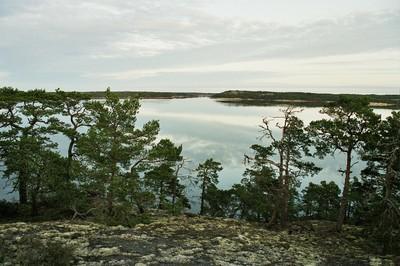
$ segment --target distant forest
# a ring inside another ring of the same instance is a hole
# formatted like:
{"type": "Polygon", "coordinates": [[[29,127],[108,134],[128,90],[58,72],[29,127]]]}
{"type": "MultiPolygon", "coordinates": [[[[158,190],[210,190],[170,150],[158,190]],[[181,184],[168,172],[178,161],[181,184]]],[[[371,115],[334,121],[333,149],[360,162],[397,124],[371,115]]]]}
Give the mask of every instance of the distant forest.
{"type": "MultiPolygon", "coordinates": [[[[386,95],[370,94],[366,95],[358,94],[339,94],[317,93],[293,92],[252,91],[229,90],[219,93],[207,93],[185,92],[172,92],[126,91],[119,91],[115,92],[120,98],[137,97],[144,99],[148,98],[157,99],[187,98],[200,97],[209,97],[215,99],[220,102],[237,105],[255,105],[262,106],[286,103],[298,106],[322,107],[328,103],[337,101],[342,97],[363,98],[367,97],[374,108],[379,108],[400,109],[400,94],[394,95],[386,95]]],[[[86,92],[87,95],[94,99],[105,97],[105,92],[96,92],[86,92]]]]}
{"type": "Polygon", "coordinates": [[[374,108],[383,108],[400,109],[400,94],[396,95],[384,95],[370,94],[366,95],[358,94],[339,94],[317,93],[293,92],[279,92],[257,91],[247,91],[231,90],[220,93],[214,94],[210,97],[217,99],[222,102],[246,105],[272,105],[282,103],[290,103],[299,106],[322,107],[328,103],[337,101],[343,97],[350,97],[354,99],[358,99],[367,97],[374,108]]]}
{"type": "Polygon", "coordinates": [[[191,208],[185,189],[188,180],[201,191],[199,215],[242,219],[263,224],[268,227],[283,228],[296,221],[312,219],[331,220],[336,222],[335,231],[341,232],[345,223],[366,226],[372,242],[380,244],[384,253],[400,253],[400,112],[393,111],[389,117],[383,119],[373,111],[370,102],[379,102],[399,107],[399,96],[373,95],[369,97],[348,95],[227,91],[221,94],[151,93],[139,93],[133,96],[127,92],[114,93],[110,91],[90,93],[66,92],[58,90],[54,93],[47,93],[43,90],[20,91],[9,87],[0,88],[0,156],[2,177],[8,181],[19,194],[19,202],[0,202],[0,219],[5,220],[17,220],[34,221],[38,219],[88,219],[107,224],[133,226],[140,222],[146,222],[150,210],[161,209],[175,216],[187,211],[191,208]],[[245,104],[251,102],[275,102],[282,100],[323,104],[320,112],[329,118],[313,121],[308,126],[296,116],[302,110],[289,104],[282,108],[280,118],[264,117],[261,125],[264,144],[253,144],[243,156],[247,167],[241,182],[226,190],[218,188],[218,176],[223,167],[221,163],[210,158],[201,163],[187,177],[181,173],[186,162],[182,155],[183,147],[167,139],[157,139],[161,125],[155,120],[148,121],[140,128],[136,126],[136,117],[140,109],[140,98],[156,97],[185,97],[208,96],[219,99],[237,98],[245,104]],[[310,183],[303,191],[299,191],[301,177],[318,174],[321,169],[311,162],[311,158],[322,158],[336,152],[344,154],[344,160],[336,162],[344,170],[337,174],[343,176],[344,185],[342,190],[333,182],[310,183]],[[356,153],[367,163],[365,168],[357,178],[352,175],[353,157],[356,153]],[[63,134],[68,140],[67,154],[61,154],[52,135],[63,134]],[[278,127],[280,134],[273,134],[272,127],[278,127]],[[101,96],[105,101],[93,100],[101,96]]]}

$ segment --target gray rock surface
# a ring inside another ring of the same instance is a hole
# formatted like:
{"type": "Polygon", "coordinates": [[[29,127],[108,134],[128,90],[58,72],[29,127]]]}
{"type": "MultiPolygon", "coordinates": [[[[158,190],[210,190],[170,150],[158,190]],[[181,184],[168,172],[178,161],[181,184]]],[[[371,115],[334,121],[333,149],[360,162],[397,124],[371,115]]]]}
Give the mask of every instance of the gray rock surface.
{"type": "MultiPolygon", "coordinates": [[[[385,258],[370,254],[363,247],[366,241],[357,235],[358,228],[347,226],[345,232],[340,234],[318,230],[318,224],[314,225],[315,230],[275,231],[265,229],[257,225],[230,219],[215,219],[204,217],[196,217],[179,216],[160,218],[149,224],[139,224],[133,228],[128,228],[120,226],[108,226],[87,222],[66,221],[33,223],[18,223],[0,224],[0,243],[7,246],[8,251],[18,250],[21,238],[25,236],[31,236],[42,241],[57,241],[74,248],[74,260],[71,264],[82,265],[135,265],[139,266],[148,265],[395,265],[390,257],[385,258]]],[[[13,255],[9,253],[3,265],[14,265],[13,255]]]]}

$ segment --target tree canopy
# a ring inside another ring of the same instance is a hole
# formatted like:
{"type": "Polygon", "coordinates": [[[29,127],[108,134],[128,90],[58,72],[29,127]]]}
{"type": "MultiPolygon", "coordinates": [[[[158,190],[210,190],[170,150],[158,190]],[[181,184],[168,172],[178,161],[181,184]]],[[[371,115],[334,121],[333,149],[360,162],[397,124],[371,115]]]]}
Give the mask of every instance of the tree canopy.
{"type": "MultiPolygon", "coordinates": [[[[104,94],[106,98],[99,100],[92,100],[85,94],[60,90],[50,93],[40,90],[21,91],[10,87],[0,88],[0,157],[2,178],[6,179],[20,196],[14,212],[24,218],[46,216],[52,218],[91,219],[108,224],[121,224],[130,226],[146,221],[148,214],[154,210],[171,215],[177,215],[198,210],[191,205],[199,204],[199,214],[203,215],[243,219],[281,228],[288,228],[292,222],[313,219],[336,221],[336,230],[341,231],[346,223],[365,226],[371,240],[382,247],[382,253],[398,253],[400,247],[400,112],[395,112],[383,119],[370,107],[368,98],[339,97],[337,101],[331,102],[320,111],[325,117],[306,125],[298,116],[302,110],[292,106],[283,108],[278,117],[266,117],[262,120],[260,141],[250,146],[249,152],[245,153],[245,169],[241,182],[223,190],[219,184],[222,164],[211,157],[194,167],[190,167],[182,145],[160,136],[160,121],[152,120],[138,124],[137,119],[140,108],[140,101],[137,97],[121,99],[108,88],[104,94]],[[343,187],[333,182],[325,182],[304,184],[303,177],[311,178],[318,174],[319,180],[333,177],[322,176],[318,161],[331,154],[340,156],[335,158],[343,168],[337,170],[345,177],[343,187]],[[353,173],[353,165],[363,160],[365,167],[360,174],[353,173]],[[67,148],[65,152],[60,150],[60,136],[64,138],[67,148]],[[193,190],[201,196],[193,203],[193,190]]],[[[12,209],[3,210],[0,203],[0,218],[14,213],[12,209]]]]}

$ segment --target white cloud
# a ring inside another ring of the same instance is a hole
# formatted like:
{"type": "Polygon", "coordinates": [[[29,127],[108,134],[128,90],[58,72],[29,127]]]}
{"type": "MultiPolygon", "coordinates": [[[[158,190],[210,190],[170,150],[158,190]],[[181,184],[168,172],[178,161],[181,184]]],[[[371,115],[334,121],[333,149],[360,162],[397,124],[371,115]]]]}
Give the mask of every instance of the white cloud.
{"type": "Polygon", "coordinates": [[[0,71],[0,81],[2,79],[6,79],[9,75],[9,73],[7,72],[0,71]]]}
{"type": "Polygon", "coordinates": [[[6,72],[13,73],[11,82],[16,86],[28,88],[46,86],[88,89],[99,89],[110,85],[115,89],[147,88],[152,89],[189,89],[193,88],[209,90],[213,88],[265,88],[279,85],[285,87],[360,86],[398,87],[400,36],[397,31],[400,24],[400,7],[390,0],[381,1],[371,0],[348,3],[341,0],[333,5],[330,13],[314,0],[301,5],[285,1],[254,1],[251,5],[242,1],[208,1],[147,1],[97,0],[83,1],[73,0],[15,1],[5,0],[0,3],[0,68],[6,72]],[[297,16],[292,9],[283,10],[284,6],[296,8],[297,16]],[[313,4],[317,10],[309,11],[313,4]],[[290,14],[291,20],[285,20],[290,14]]]}
{"type": "Polygon", "coordinates": [[[286,59],[288,58],[274,59],[254,60],[229,63],[177,68],[173,67],[165,68],[134,69],[125,71],[109,73],[97,73],[87,74],[86,77],[95,78],[100,78],[104,80],[139,80],[145,78],[163,76],[170,74],[199,74],[226,73],[234,75],[240,75],[245,71],[252,73],[260,73],[260,77],[247,81],[247,86],[261,86],[264,84],[278,84],[284,80],[286,86],[300,86],[307,87],[311,84],[322,85],[327,82],[331,87],[340,86],[350,86],[361,87],[367,85],[380,87],[383,84],[395,87],[400,83],[400,50],[385,50],[378,52],[324,56],[305,58],[286,59]]]}

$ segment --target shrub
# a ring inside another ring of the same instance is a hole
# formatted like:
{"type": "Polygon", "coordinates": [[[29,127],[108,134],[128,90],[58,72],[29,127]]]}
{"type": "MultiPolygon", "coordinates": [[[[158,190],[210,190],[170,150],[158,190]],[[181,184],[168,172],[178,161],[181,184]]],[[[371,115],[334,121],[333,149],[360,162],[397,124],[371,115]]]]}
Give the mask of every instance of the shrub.
{"type": "Polygon", "coordinates": [[[46,265],[53,266],[57,265],[61,266],[66,265],[71,265],[73,260],[73,248],[62,243],[57,241],[51,241],[44,243],[38,239],[33,236],[24,236],[19,243],[19,248],[16,254],[16,263],[20,265],[35,265],[39,266],[46,265]]]}
{"type": "Polygon", "coordinates": [[[1,200],[0,203],[0,218],[6,218],[6,219],[18,217],[19,213],[18,203],[14,202],[10,202],[5,200],[1,200]]]}
{"type": "Polygon", "coordinates": [[[130,211],[130,209],[123,205],[117,205],[113,207],[112,213],[108,213],[108,209],[104,208],[97,208],[93,213],[94,217],[94,221],[100,223],[107,225],[113,226],[120,225],[129,227],[133,227],[137,224],[142,223],[150,223],[150,219],[147,213],[136,214],[130,211]]]}

